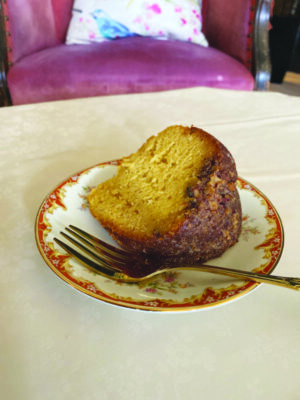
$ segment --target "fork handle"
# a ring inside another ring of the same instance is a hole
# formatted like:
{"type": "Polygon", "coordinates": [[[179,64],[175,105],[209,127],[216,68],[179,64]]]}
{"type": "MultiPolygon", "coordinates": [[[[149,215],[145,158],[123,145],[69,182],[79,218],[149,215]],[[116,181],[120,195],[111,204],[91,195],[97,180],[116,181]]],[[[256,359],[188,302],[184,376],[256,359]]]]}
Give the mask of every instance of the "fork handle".
{"type": "MultiPolygon", "coordinates": [[[[209,265],[203,265],[196,266],[187,266],[186,269],[191,270],[199,270],[217,274],[219,274],[239,278],[244,278],[261,283],[267,283],[271,284],[285,287],[290,288],[296,290],[300,290],[300,279],[298,278],[277,276],[273,275],[265,275],[258,273],[239,270],[228,268],[209,265]]],[[[184,269],[182,268],[174,268],[177,269],[184,269]]]]}

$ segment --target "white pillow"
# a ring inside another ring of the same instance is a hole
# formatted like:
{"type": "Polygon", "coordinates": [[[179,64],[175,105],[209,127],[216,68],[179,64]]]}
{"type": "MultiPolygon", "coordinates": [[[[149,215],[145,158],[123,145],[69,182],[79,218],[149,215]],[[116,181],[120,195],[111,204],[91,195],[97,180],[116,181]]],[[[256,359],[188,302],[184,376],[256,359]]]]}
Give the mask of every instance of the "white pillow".
{"type": "Polygon", "coordinates": [[[201,0],[155,0],[151,1],[147,0],[74,0],[72,16],[67,33],[66,44],[78,44],[95,42],[99,42],[131,36],[148,36],[160,39],[172,39],[193,42],[204,46],[208,46],[206,39],[201,31],[201,0]]]}

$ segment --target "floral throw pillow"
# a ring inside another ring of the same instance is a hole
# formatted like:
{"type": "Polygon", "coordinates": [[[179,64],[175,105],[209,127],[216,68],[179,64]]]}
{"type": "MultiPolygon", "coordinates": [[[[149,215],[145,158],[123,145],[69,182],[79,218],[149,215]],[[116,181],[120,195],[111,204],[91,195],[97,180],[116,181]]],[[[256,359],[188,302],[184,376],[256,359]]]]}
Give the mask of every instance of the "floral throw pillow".
{"type": "Polygon", "coordinates": [[[74,0],[73,11],[67,34],[66,44],[79,44],[118,39],[131,36],[148,36],[160,39],[170,39],[188,41],[205,46],[209,46],[201,30],[202,25],[201,20],[201,0],[85,0],[74,0]]]}

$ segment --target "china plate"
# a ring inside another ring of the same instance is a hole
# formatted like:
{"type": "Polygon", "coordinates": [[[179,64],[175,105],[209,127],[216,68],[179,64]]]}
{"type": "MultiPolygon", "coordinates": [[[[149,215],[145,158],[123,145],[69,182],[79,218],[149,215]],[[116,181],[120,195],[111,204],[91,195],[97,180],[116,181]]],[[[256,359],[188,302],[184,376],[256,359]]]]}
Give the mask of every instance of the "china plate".
{"type": "MultiPolygon", "coordinates": [[[[117,245],[102,227],[91,215],[88,208],[87,197],[91,189],[103,181],[111,177],[116,173],[118,161],[113,161],[91,167],[72,176],[57,186],[45,199],[41,205],[36,218],[35,231],[38,248],[47,265],[61,278],[70,285],[82,292],[97,299],[119,306],[143,310],[158,311],[187,311],[216,306],[242,297],[260,284],[205,272],[189,271],[169,273],[147,283],[127,284],[108,279],[85,267],[69,256],[54,242],[53,238],[69,224],[76,225],[110,243],[117,245]]],[[[239,242],[229,249],[220,257],[209,262],[213,265],[256,271],[267,275],[274,269],[280,258],[283,247],[283,228],[278,213],[267,197],[251,184],[239,177],[238,186],[242,204],[243,216],[242,230],[239,242]]]]}

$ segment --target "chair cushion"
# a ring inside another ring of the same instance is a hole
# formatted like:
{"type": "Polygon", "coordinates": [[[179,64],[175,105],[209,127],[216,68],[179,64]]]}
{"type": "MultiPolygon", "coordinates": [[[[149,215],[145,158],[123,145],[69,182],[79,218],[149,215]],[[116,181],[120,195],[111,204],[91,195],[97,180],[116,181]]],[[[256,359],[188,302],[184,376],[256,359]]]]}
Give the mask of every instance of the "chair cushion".
{"type": "Polygon", "coordinates": [[[9,70],[7,78],[13,104],[20,104],[103,95],[157,91],[200,86],[204,86],[242,90],[252,90],[254,86],[254,79],[248,70],[238,61],[215,49],[186,42],[174,41],[160,41],[150,38],[132,37],[110,42],[105,42],[86,45],[66,45],[62,44],[43,50],[25,58],[18,62],[9,70]]]}

